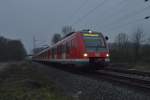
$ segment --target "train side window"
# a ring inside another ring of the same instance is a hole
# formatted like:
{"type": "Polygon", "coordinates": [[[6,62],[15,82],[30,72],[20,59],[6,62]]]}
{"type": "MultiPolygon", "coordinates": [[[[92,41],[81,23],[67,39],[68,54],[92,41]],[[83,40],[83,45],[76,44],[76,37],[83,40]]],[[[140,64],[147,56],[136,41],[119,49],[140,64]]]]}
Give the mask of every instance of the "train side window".
{"type": "Polygon", "coordinates": [[[72,48],[72,39],[70,42],[70,48],[72,48]]]}
{"type": "Polygon", "coordinates": [[[60,45],[59,47],[59,55],[60,53],[60,45]]]}
{"type": "Polygon", "coordinates": [[[74,38],[73,43],[75,49],[76,47],[76,43],[74,38]]]}
{"type": "Polygon", "coordinates": [[[57,54],[59,54],[59,50],[60,50],[58,45],[57,48],[57,54]]]}
{"type": "Polygon", "coordinates": [[[58,48],[58,54],[62,53],[61,52],[61,45],[59,45],[58,48]]]}
{"type": "Polygon", "coordinates": [[[54,48],[52,48],[52,58],[54,58],[54,48]]]}
{"type": "Polygon", "coordinates": [[[64,53],[64,45],[62,45],[62,53],[64,53]]]}
{"type": "Polygon", "coordinates": [[[54,53],[54,48],[52,50],[53,52],[53,56],[55,52],[54,53]]]}
{"type": "Polygon", "coordinates": [[[65,53],[67,53],[68,47],[67,46],[67,42],[65,45],[65,53]]]}
{"type": "Polygon", "coordinates": [[[66,42],[66,53],[69,53],[70,47],[69,43],[70,45],[69,41],[67,44],[66,42]]]}
{"type": "Polygon", "coordinates": [[[54,54],[57,54],[57,47],[55,47],[54,50],[54,54]]]}
{"type": "Polygon", "coordinates": [[[61,44],[59,47],[59,52],[61,55],[61,44]]]}
{"type": "Polygon", "coordinates": [[[68,53],[68,49],[67,42],[65,46],[66,48],[65,52],[68,53]]]}
{"type": "Polygon", "coordinates": [[[73,47],[76,48],[76,40],[74,38],[73,43],[73,47]]]}
{"type": "Polygon", "coordinates": [[[60,47],[60,54],[64,53],[62,52],[63,50],[61,49],[63,49],[61,44],[60,47]]]}
{"type": "Polygon", "coordinates": [[[74,48],[74,40],[71,40],[71,47],[74,48]]]}
{"type": "Polygon", "coordinates": [[[59,46],[57,46],[56,49],[56,54],[59,54],[59,46]]]}
{"type": "Polygon", "coordinates": [[[67,52],[66,51],[66,43],[64,44],[62,50],[63,48],[63,53],[67,52]]]}

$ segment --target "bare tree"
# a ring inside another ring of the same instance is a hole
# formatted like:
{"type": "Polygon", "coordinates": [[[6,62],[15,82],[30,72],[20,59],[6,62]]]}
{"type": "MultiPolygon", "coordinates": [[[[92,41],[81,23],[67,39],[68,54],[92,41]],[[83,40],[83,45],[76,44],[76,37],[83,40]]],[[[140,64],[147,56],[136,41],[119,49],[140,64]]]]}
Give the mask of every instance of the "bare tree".
{"type": "Polygon", "coordinates": [[[119,49],[126,49],[128,45],[129,41],[128,36],[126,33],[119,33],[116,38],[116,44],[119,49]]]}
{"type": "Polygon", "coordinates": [[[134,46],[133,47],[134,58],[135,64],[139,58],[140,60],[140,55],[139,54],[142,42],[144,42],[144,34],[142,29],[140,28],[138,28],[133,34],[133,42],[134,46]]]}
{"type": "Polygon", "coordinates": [[[147,42],[149,42],[146,44],[150,44],[150,37],[149,37],[147,42]]]}
{"type": "Polygon", "coordinates": [[[125,33],[119,33],[116,38],[115,41],[115,52],[116,52],[113,56],[115,57],[116,61],[123,61],[123,62],[127,61],[129,56],[129,51],[128,53],[129,49],[129,39],[127,34],[125,33]]]}
{"type": "Polygon", "coordinates": [[[61,40],[61,35],[59,33],[55,33],[52,39],[52,44],[54,44],[61,40]]]}
{"type": "Polygon", "coordinates": [[[65,26],[62,28],[62,32],[64,36],[65,35],[71,32],[76,31],[71,27],[73,26],[65,26]]]}

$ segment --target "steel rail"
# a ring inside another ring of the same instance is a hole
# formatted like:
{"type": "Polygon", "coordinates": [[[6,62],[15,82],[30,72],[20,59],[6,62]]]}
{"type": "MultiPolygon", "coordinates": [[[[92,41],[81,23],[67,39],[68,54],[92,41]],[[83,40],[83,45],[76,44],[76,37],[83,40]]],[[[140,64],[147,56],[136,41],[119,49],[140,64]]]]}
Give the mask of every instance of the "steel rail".
{"type": "Polygon", "coordinates": [[[113,72],[106,70],[100,70],[96,72],[95,75],[96,76],[102,77],[107,79],[123,83],[134,86],[146,89],[150,89],[150,76],[149,79],[146,79],[142,77],[139,75],[139,77],[136,73],[137,76],[133,76],[132,74],[127,74],[127,72],[125,73],[117,72],[113,72]]]}
{"type": "Polygon", "coordinates": [[[128,69],[114,68],[105,68],[105,70],[109,71],[122,73],[129,74],[137,75],[146,77],[150,77],[150,72],[142,71],[141,71],[134,69],[128,69]]]}
{"type": "Polygon", "coordinates": [[[111,82],[112,80],[113,84],[115,81],[115,83],[119,83],[120,85],[124,84],[128,86],[133,86],[133,87],[142,89],[150,91],[150,77],[149,72],[143,72],[132,70],[126,70],[110,68],[105,68],[100,70],[94,71],[86,71],[75,69],[74,67],[64,66],[61,67],[59,66],[52,65],[52,67],[65,71],[75,74],[84,76],[92,79],[101,80],[106,80],[111,82]],[[145,78],[146,77],[148,78],[145,78]]]}

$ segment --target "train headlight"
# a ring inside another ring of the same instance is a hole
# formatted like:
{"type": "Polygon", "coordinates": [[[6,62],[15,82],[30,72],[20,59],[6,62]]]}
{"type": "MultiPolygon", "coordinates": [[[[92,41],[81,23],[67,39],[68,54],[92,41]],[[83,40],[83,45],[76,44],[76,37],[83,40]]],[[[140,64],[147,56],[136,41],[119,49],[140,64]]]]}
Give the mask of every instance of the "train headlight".
{"type": "Polygon", "coordinates": [[[91,33],[93,32],[89,30],[90,35],[91,33]]]}
{"type": "Polygon", "coordinates": [[[109,57],[109,54],[106,54],[106,57],[109,57]]]}
{"type": "Polygon", "coordinates": [[[84,53],[83,56],[86,57],[89,55],[86,53],[84,53]]]}

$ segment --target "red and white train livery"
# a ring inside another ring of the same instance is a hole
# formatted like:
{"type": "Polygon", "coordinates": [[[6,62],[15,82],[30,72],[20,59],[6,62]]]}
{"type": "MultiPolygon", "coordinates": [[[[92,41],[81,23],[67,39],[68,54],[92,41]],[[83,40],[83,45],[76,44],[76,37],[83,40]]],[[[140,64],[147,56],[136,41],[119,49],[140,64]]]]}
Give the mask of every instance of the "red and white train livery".
{"type": "Polygon", "coordinates": [[[33,56],[33,60],[36,61],[40,61],[53,63],[70,64],[78,66],[96,65],[100,66],[104,66],[108,64],[110,60],[109,59],[109,50],[106,41],[108,38],[103,36],[103,34],[99,32],[94,32],[87,30],[82,30],[84,31],[74,32],[73,32],[65,36],[63,39],[52,46],[33,56]]]}

